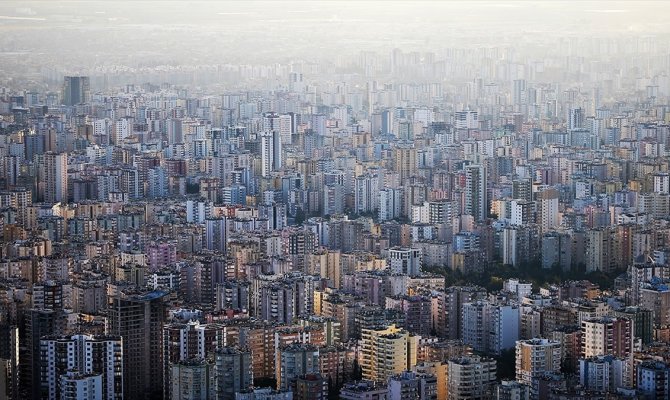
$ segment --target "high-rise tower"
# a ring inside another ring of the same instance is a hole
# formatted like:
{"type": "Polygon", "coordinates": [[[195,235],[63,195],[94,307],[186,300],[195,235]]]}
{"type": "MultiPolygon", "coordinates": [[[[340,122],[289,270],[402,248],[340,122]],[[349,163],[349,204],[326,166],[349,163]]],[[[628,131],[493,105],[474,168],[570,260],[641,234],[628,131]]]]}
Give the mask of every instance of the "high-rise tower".
{"type": "Polygon", "coordinates": [[[63,153],[57,153],[49,152],[44,154],[44,199],[45,203],[67,202],[68,196],[68,176],[67,171],[68,165],[67,154],[63,153]]]}
{"type": "Polygon", "coordinates": [[[470,165],[465,168],[466,178],[465,215],[472,215],[476,221],[480,222],[486,219],[488,212],[487,189],[485,169],[482,165],[470,165]]]}
{"type": "Polygon", "coordinates": [[[127,399],[142,399],[161,398],[163,394],[163,366],[162,330],[166,317],[166,293],[159,291],[155,291],[144,294],[136,294],[128,295],[121,293],[110,298],[107,330],[109,334],[123,337],[123,378],[124,384],[123,397],[127,399]]]}
{"type": "Polygon", "coordinates": [[[282,167],[282,146],[280,133],[276,130],[265,132],[260,135],[261,145],[261,158],[262,166],[261,175],[264,177],[269,177],[272,171],[276,171],[282,167]]]}
{"type": "Polygon", "coordinates": [[[91,101],[90,100],[90,81],[89,77],[83,76],[66,76],[64,79],[62,98],[62,102],[64,105],[71,106],[91,101]]]}

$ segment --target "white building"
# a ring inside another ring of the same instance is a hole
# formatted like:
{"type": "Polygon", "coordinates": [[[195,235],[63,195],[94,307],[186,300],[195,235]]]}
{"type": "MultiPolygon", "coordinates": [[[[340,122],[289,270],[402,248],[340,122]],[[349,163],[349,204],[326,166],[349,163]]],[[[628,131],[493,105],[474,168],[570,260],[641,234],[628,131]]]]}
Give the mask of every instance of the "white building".
{"type": "Polygon", "coordinates": [[[585,119],[584,114],[584,110],[581,108],[570,108],[568,111],[568,131],[576,129],[584,128],[585,119]]]}
{"type": "Polygon", "coordinates": [[[560,223],[558,206],[559,208],[559,194],[557,190],[553,189],[546,189],[538,194],[540,205],[540,224],[543,231],[544,232],[557,228],[560,223]]]}
{"type": "Polygon", "coordinates": [[[391,377],[388,382],[389,396],[389,400],[400,400],[417,397],[418,389],[418,381],[411,372],[406,372],[391,377]]]}
{"type": "Polygon", "coordinates": [[[467,110],[455,112],[454,117],[454,125],[456,129],[478,129],[479,127],[478,115],[477,111],[467,110]]]}
{"type": "Polygon", "coordinates": [[[494,354],[499,354],[504,350],[513,348],[516,342],[519,338],[520,328],[520,311],[518,305],[494,305],[490,308],[489,329],[489,336],[488,351],[494,354]]]}
{"type": "Polygon", "coordinates": [[[604,317],[600,318],[591,318],[581,321],[582,343],[582,358],[610,355],[620,357],[628,356],[632,352],[633,334],[631,320],[624,318],[617,318],[604,317]]]}
{"type": "Polygon", "coordinates": [[[330,215],[338,215],[344,213],[344,199],[345,195],[344,186],[340,184],[327,184],[323,189],[322,206],[321,211],[323,216],[330,215]]]}
{"type": "Polygon", "coordinates": [[[514,266],[519,263],[518,256],[518,252],[517,248],[518,242],[519,230],[514,227],[507,227],[503,229],[502,242],[502,253],[503,263],[514,266]]]}
{"type": "Polygon", "coordinates": [[[533,222],[532,220],[534,204],[533,202],[528,201],[520,199],[510,201],[511,211],[511,217],[510,221],[511,225],[519,226],[523,226],[533,222]]]}
{"type": "Polygon", "coordinates": [[[118,143],[132,134],[133,124],[132,118],[128,117],[124,117],[116,121],[114,125],[114,142],[118,143]]]}
{"type": "Polygon", "coordinates": [[[98,119],[93,122],[93,132],[94,136],[109,136],[112,124],[110,119],[104,118],[106,119],[98,119]]]}
{"type": "Polygon", "coordinates": [[[454,217],[458,215],[457,206],[455,202],[446,200],[438,200],[440,201],[423,202],[423,204],[417,205],[412,205],[411,210],[411,219],[413,223],[428,223],[433,225],[444,224],[452,224],[454,217]]]}
{"type": "Polygon", "coordinates": [[[226,218],[206,218],[205,223],[205,245],[206,249],[224,252],[226,251],[226,218]]]}
{"type": "Polygon", "coordinates": [[[379,191],[379,221],[387,221],[400,217],[402,212],[402,189],[387,188],[379,191]]]}
{"type": "Polygon", "coordinates": [[[104,399],[117,399],[122,396],[123,388],[123,364],[122,341],[120,337],[106,336],[75,335],[66,337],[45,337],[40,342],[40,360],[41,370],[39,383],[44,398],[57,400],[67,393],[63,393],[62,378],[75,389],[90,392],[96,385],[97,379],[101,381],[99,397],[89,397],[104,399]],[[67,371],[77,371],[75,375],[68,376],[67,371]],[[90,378],[96,374],[98,378],[90,378]]]}
{"type": "Polygon", "coordinates": [[[377,211],[379,207],[380,197],[379,189],[380,187],[380,181],[378,175],[368,174],[357,176],[355,182],[355,211],[358,213],[367,213],[377,211]]]}
{"type": "Polygon", "coordinates": [[[670,174],[662,172],[658,172],[653,175],[653,179],[654,191],[656,193],[662,194],[666,194],[670,193],[670,174]]]}
{"type": "Polygon", "coordinates": [[[282,166],[282,146],[280,134],[277,130],[261,133],[260,137],[261,145],[261,175],[264,177],[270,177],[271,172],[279,170],[282,166]]]}
{"type": "Polygon", "coordinates": [[[602,356],[600,357],[594,357],[579,360],[579,370],[580,384],[587,390],[602,392],[615,392],[617,388],[632,387],[632,374],[633,370],[630,359],[626,358],[618,358],[610,356],[602,356]]]}
{"type": "Polygon", "coordinates": [[[548,373],[560,373],[562,351],[560,342],[546,339],[530,339],[516,342],[516,381],[532,386],[533,379],[548,373]]]}
{"type": "Polygon", "coordinates": [[[532,293],[532,283],[526,282],[521,282],[517,279],[512,278],[507,280],[503,282],[503,290],[509,292],[517,294],[517,298],[520,302],[524,297],[529,297],[532,293]]]}
{"type": "Polygon", "coordinates": [[[147,173],[147,179],[145,192],[147,197],[152,198],[162,198],[167,197],[168,193],[168,173],[164,168],[160,167],[156,167],[148,170],[147,173]]]}
{"type": "Polygon", "coordinates": [[[516,342],[519,338],[520,328],[520,312],[518,306],[514,305],[493,304],[487,301],[482,300],[476,302],[464,303],[461,316],[462,336],[463,342],[473,347],[473,350],[483,352],[490,352],[495,354],[499,354],[506,349],[513,348],[516,342]]]}
{"type": "Polygon", "coordinates": [[[280,115],[274,112],[264,113],[263,120],[263,130],[266,132],[270,132],[274,131],[278,132],[282,144],[291,144],[292,124],[292,120],[291,115],[285,114],[280,115]]]}
{"type": "Polygon", "coordinates": [[[212,203],[208,202],[196,202],[192,200],[186,200],[186,218],[188,223],[195,223],[204,224],[207,217],[209,217],[211,214],[212,203]]]}
{"type": "Polygon", "coordinates": [[[421,250],[417,248],[403,248],[398,247],[389,249],[389,264],[392,272],[410,276],[416,276],[420,274],[421,270],[421,250]]]}
{"type": "Polygon", "coordinates": [[[60,388],[61,394],[59,399],[64,400],[102,400],[110,397],[103,397],[103,384],[101,375],[93,375],[81,374],[71,371],[69,371],[60,377],[60,388]]]}
{"type": "Polygon", "coordinates": [[[44,202],[47,203],[67,202],[68,198],[68,161],[66,153],[55,153],[49,152],[44,154],[44,202]]]}
{"type": "Polygon", "coordinates": [[[412,223],[429,223],[429,206],[427,201],[422,204],[418,205],[411,205],[411,219],[412,223]]]}

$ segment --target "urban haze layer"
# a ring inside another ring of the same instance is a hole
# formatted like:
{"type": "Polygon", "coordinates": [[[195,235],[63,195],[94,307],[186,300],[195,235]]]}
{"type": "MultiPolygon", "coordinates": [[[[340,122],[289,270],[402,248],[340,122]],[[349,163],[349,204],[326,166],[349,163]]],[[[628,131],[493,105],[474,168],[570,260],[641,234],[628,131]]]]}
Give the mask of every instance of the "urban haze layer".
{"type": "Polygon", "coordinates": [[[670,399],[670,44],[670,6],[667,2],[471,1],[1,1],[0,6],[0,399],[443,400],[505,400],[670,399]]]}

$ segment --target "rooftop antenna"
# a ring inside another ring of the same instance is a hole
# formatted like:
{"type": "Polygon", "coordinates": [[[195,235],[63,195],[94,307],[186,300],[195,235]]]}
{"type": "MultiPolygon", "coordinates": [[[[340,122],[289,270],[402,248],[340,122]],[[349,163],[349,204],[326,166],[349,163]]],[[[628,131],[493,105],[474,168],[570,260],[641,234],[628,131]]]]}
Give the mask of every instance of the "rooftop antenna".
{"type": "Polygon", "coordinates": [[[657,264],[656,260],[651,254],[647,254],[647,261],[653,265],[655,265],[657,264]]]}

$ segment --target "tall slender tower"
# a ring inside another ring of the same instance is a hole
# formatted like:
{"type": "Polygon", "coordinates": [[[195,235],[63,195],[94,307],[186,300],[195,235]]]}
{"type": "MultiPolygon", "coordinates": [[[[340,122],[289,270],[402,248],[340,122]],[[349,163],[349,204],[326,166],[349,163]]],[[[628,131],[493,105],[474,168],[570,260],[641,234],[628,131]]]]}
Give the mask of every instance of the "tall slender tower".
{"type": "Polygon", "coordinates": [[[466,187],[465,210],[465,215],[472,215],[478,223],[486,219],[488,211],[487,190],[485,168],[481,165],[470,165],[465,168],[466,176],[466,187]]]}
{"type": "Polygon", "coordinates": [[[282,167],[282,150],[281,137],[279,131],[275,130],[262,133],[260,137],[261,141],[261,146],[262,168],[261,175],[264,177],[269,177],[272,171],[276,171],[282,167]]]}
{"type": "Polygon", "coordinates": [[[549,188],[539,193],[538,195],[540,202],[541,226],[544,233],[559,226],[559,214],[558,210],[559,206],[559,194],[557,190],[552,188],[549,188]]]}
{"type": "Polygon", "coordinates": [[[62,98],[62,102],[64,105],[71,106],[91,101],[90,100],[90,81],[89,77],[83,76],[66,76],[64,80],[62,98]]]}
{"type": "Polygon", "coordinates": [[[124,384],[123,397],[127,399],[157,399],[163,397],[163,364],[162,331],[166,318],[166,303],[167,293],[158,291],[148,293],[128,295],[121,293],[110,298],[107,333],[123,337],[123,380],[124,384]]]}
{"type": "Polygon", "coordinates": [[[278,131],[280,138],[282,144],[291,144],[291,135],[293,132],[292,116],[288,114],[284,114],[280,115],[274,112],[264,113],[263,120],[263,129],[268,132],[273,131],[278,131]]]}
{"type": "Polygon", "coordinates": [[[67,175],[68,162],[66,153],[58,153],[48,152],[44,154],[44,182],[45,186],[44,191],[44,200],[46,203],[67,202],[68,198],[68,173],[67,175]]]}
{"type": "Polygon", "coordinates": [[[580,129],[584,127],[584,110],[581,108],[570,108],[568,112],[568,130],[580,129]]]}
{"type": "Polygon", "coordinates": [[[400,176],[401,183],[403,182],[417,172],[416,158],[417,152],[413,145],[404,143],[396,148],[394,152],[394,169],[400,176]]]}
{"type": "Polygon", "coordinates": [[[518,79],[513,81],[513,85],[512,98],[513,105],[517,106],[526,103],[526,80],[522,79],[518,79]]]}
{"type": "Polygon", "coordinates": [[[61,309],[30,309],[27,316],[25,340],[26,346],[26,358],[21,360],[23,373],[20,379],[24,390],[25,397],[37,398],[41,398],[40,386],[41,380],[40,355],[41,347],[40,339],[45,336],[52,335],[60,335],[64,333],[66,328],[66,317],[61,309]]]}
{"type": "Polygon", "coordinates": [[[19,328],[9,324],[7,319],[0,315],[0,398],[16,399],[20,398],[19,385],[19,364],[20,360],[19,349],[19,328]]]}

